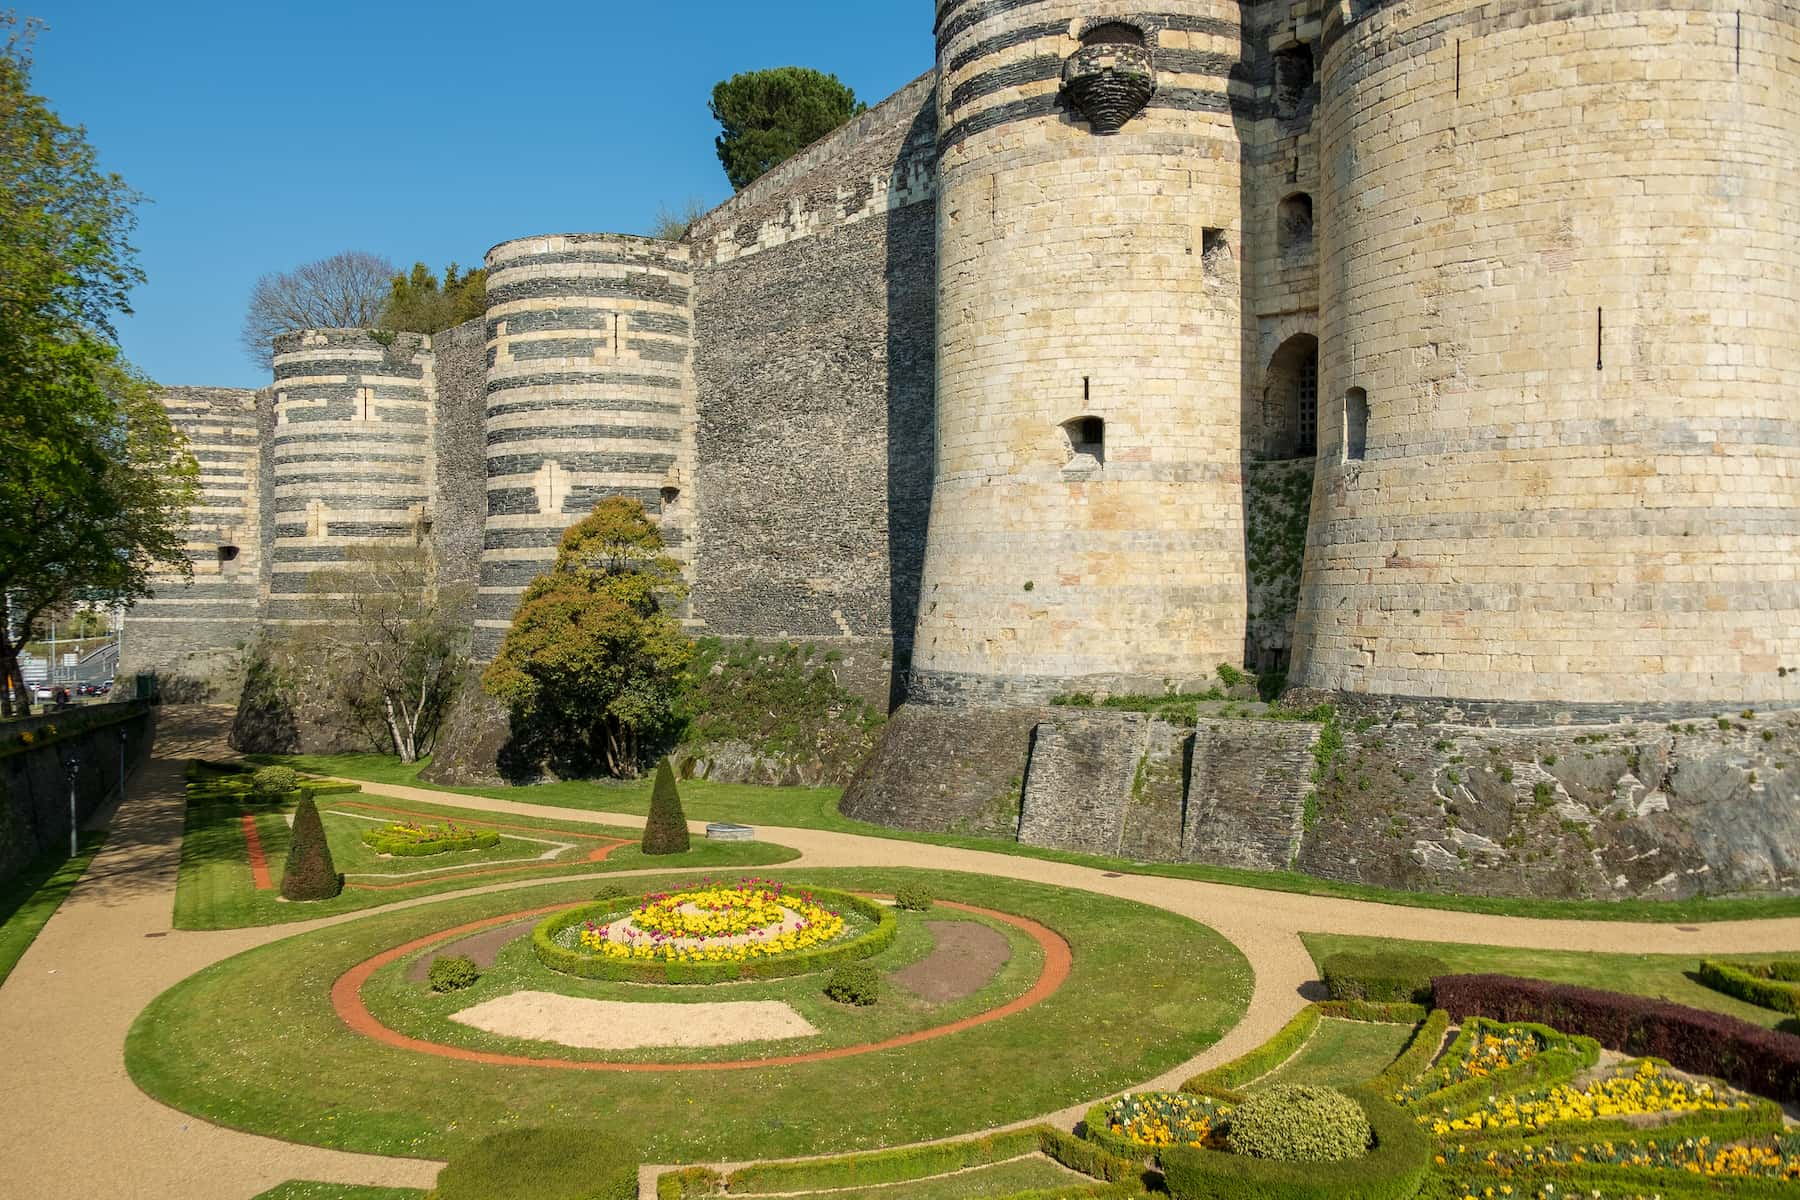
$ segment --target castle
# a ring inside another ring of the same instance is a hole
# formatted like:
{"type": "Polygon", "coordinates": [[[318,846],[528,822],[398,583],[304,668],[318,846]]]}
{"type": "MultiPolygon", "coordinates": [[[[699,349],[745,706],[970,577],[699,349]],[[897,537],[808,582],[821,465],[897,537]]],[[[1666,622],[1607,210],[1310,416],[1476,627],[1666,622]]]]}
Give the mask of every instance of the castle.
{"type": "Polygon", "coordinates": [[[845,808],[915,826],[953,824],[901,760],[942,738],[1011,746],[974,791],[1002,782],[1055,694],[1203,687],[1221,662],[1281,671],[1302,691],[1513,725],[1680,717],[1800,703],[1800,15],[1789,0],[1165,0],[938,0],[936,68],[700,219],[682,242],[566,233],[505,241],[489,252],[487,317],[433,337],[311,330],[278,340],[273,385],[258,392],[172,388],[166,403],[202,461],[205,501],[192,536],[197,578],[132,610],[121,669],[216,680],[259,628],[295,619],[308,573],[371,540],[428,537],[444,579],[472,583],[475,656],[489,657],[561,531],[609,493],[642,498],[688,570],[695,632],[832,645],[894,681],[891,734],[845,808]]]}

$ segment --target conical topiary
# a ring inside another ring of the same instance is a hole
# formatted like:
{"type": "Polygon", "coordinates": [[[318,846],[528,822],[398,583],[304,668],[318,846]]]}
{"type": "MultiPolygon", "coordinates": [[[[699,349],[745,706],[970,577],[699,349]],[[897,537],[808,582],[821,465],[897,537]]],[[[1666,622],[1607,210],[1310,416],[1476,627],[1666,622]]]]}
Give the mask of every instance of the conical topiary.
{"type": "Polygon", "coordinates": [[[301,799],[295,811],[291,844],[283,876],[281,890],[283,897],[291,901],[313,901],[333,898],[341,892],[343,879],[336,871],[315,801],[308,796],[301,799]]]}
{"type": "Polygon", "coordinates": [[[641,848],[646,855],[666,855],[686,852],[690,846],[688,831],[673,772],[666,758],[659,762],[641,848]]]}

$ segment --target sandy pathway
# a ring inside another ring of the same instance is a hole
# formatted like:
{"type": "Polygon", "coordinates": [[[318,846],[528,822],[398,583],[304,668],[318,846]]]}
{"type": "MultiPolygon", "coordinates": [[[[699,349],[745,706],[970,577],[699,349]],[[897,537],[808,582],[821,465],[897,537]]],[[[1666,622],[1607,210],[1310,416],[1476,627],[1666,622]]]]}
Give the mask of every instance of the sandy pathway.
{"type": "MultiPolygon", "coordinates": [[[[242,1200],[288,1177],[348,1182],[428,1187],[437,1164],[326,1151],[228,1131],[164,1107],[139,1093],[124,1072],[123,1041],[133,1019],[158,993],[208,964],[268,942],[370,913],[266,929],[200,933],[173,932],[170,927],[182,822],[182,764],[189,755],[221,756],[227,709],[164,709],[155,754],[115,816],[105,848],[0,990],[0,1103],[9,1114],[0,1198],[101,1196],[134,1200],[242,1200]]],[[[1308,1001],[1302,991],[1315,974],[1298,933],[1335,932],[1558,949],[1648,953],[1747,953],[1800,948],[1800,918],[1715,924],[1688,933],[1674,926],[1514,919],[1344,901],[1147,876],[1108,878],[1099,870],[1021,857],[814,830],[760,827],[759,835],[803,852],[791,867],[890,866],[961,870],[1090,890],[1165,907],[1214,927],[1238,946],[1256,969],[1255,996],[1245,1019],[1211,1050],[1147,1086],[1170,1082],[1260,1045],[1308,1001]]],[[[488,812],[544,817],[564,822],[641,827],[643,818],[469,797],[417,788],[364,784],[368,793],[488,812]]],[[[453,893],[463,895],[535,886],[557,877],[536,876],[453,893]]],[[[376,913],[446,900],[438,895],[397,902],[376,913]]],[[[1073,1108],[1055,1118],[1070,1124],[1081,1111],[1073,1108]]]]}

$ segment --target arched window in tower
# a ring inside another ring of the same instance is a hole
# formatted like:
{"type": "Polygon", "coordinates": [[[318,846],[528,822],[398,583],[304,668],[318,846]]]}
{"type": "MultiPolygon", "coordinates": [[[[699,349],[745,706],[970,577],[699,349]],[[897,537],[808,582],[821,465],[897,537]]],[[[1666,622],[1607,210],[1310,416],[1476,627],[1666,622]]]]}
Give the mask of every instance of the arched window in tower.
{"type": "Polygon", "coordinates": [[[1104,420],[1097,416],[1088,415],[1074,418],[1063,423],[1062,429],[1067,440],[1069,459],[1066,465],[1071,467],[1103,465],[1105,453],[1104,446],[1105,437],[1104,420]]]}
{"type": "Polygon", "coordinates": [[[1314,215],[1312,198],[1307,193],[1295,193],[1282,200],[1279,207],[1277,236],[1278,248],[1283,258],[1302,258],[1311,255],[1313,243],[1314,215]]]}
{"type": "Polygon", "coordinates": [[[1368,436],[1369,406],[1366,389],[1355,387],[1348,390],[1345,395],[1344,424],[1345,435],[1344,455],[1345,461],[1359,461],[1365,459],[1368,436]]]}
{"type": "Polygon", "coordinates": [[[1145,33],[1136,26],[1122,22],[1111,21],[1096,26],[1084,33],[1081,38],[1081,44],[1085,47],[1100,45],[1129,45],[1141,47],[1146,45],[1145,33]]]}
{"type": "Polygon", "coordinates": [[[680,488],[673,485],[662,486],[659,495],[660,502],[659,515],[666,516],[671,515],[676,507],[680,496],[680,488]]]}
{"type": "Polygon", "coordinates": [[[1311,46],[1302,43],[1276,53],[1274,57],[1275,77],[1275,110],[1278,120],[1291,120],[1299,115],[1314,77],[1314,59],[1311,46]]]}

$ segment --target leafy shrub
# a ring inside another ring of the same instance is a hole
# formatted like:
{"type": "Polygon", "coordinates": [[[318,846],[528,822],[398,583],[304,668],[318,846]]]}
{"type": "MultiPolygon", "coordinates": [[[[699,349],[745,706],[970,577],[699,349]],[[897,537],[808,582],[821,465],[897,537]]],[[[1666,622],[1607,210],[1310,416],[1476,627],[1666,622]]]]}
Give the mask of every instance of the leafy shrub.
{"type": "Polygon", "coordinates": [[[257,770],[252,777],[252,790],[259,799],[270,801],[284,799],[299,788],[300,776],[289,767],[273,766],[257,770]]]}
{"type": "Polygon", "coordinates": [[[445,993],[470,987],[479,979],[480,974],[476,963],[468,956],[455,955],[437,957],[430,965],[428,976],[430,986],[434,992],[445,993]]]}
{"type": "Polygon", "coordinates": [[[830,975],[823,990],[827,997],[839,1003],[862,1007],[875,1004],[879,998],[880,982],[878,973],[872,968],[863,964],[852,964],[836,968],[830,975]]]}
{"type": "Polygon", "coordinates": [[[1701,962],[1697,980],[1712,989],[1762,1007],[1792,1014],[1800,1014],[1800,987],[1792,981],[1800,977],[1800,962],[1779,962],[1763,966],[1709,960],[1701,962]]]}
{"type": "Polygon", "coordinates": [[[362,841],[377,853],[398,857],[425,857],[446,853],[490,849],[498,845],[501,836],[496,831],[471,829],[449,822],[442,826],[413,823],[398,823],[364,831],[362,841]]]}
{"type": "Polygon", "coordinates": [[[1665,1001],[1537,980],[1498,975],[1454,975],[1434,980],[1437,1004],[1456,1017],[1483,1016],[1506,1022],[1537,1021],[1561,1031],[1593,1037],[1603,1046],[1630,1055],[1660,1058],[1683,1070],[1719,1077],[1745,1090],[1782,1102],[1800,1099],[1800,1037],[1767,1029],[1726,1015],[1699,1010],[1665,1001]]]}
{"type": "Polygon", "coordinates": [[[1348,1096],[1328,1088],[1303,1085],[1278,1085],[1255,1093],[1232,1111],[1226,1134],[1227,1145],[1235,1154],[1287,1162],[1337,1162],[1363,1156],[1369,1148],[1371,1133],[1369,1123],[1360,1106],[1348,1096]]]}
{"type": "Polygon", "coordinates": [[[910,911],[928,911],[933,905],[934,899],[928,890],[918,885],[904,885],[897,889],[895,896],[896,907],[910,911]]]}
{"type": "Polygon", "coordinates": [[[1315,1164],[1256,1159],[1222,1151],[1187,1147],[1166,1147],[1159,1152],[1166,1185],[1174,1200],[1405,1200],[1416,1195],[1429,1168],[1434,1143],[1409,1113],[1369,1092],[1359,1090],[1352,1093],[1372,1133],[1373,1144],[1365,1157],[1338,1162],[1323,1170],[1315,1164]]]}
{"type": "Polygon", "coordinates": [[[603,903],[618,900],[624,898],[630,894],[626,888],[616,883],[608,883],[598,888],[594,896],[594,901],[603,903]]]}
{"type": "Polygon", "coordinates": [[[302,797],[296,809],[291,844],[284,871],[281,887],[282,896],[291,901],[313,901],[333,898],[342,891],[343,878],[336,870],[315,801],[309,797],[302,797]]]}
{"type": "Polygon", "coordinates": [[[690,845],[689,835],[674,776],[669,761],[665,758],[658,764],[648,817],[642,840],[642,852],[647,855],[664,855],[688,852],[690,845]]]}
{"type": "Polygon", "coordinates": [[[588,1128],[543,1128],[507,1131],[487,1137],[451,1160],[438,1177],[433,1200],[637,1200],[638,1153],[610,1138],[603,1130],[588,1128]]]}
{"type": "Polygon", "coordinates": [[[1375,951],[1371,952],[1342,952],[1326,956],[1320,968],[1327,991],[1333,1000],[1361,1000],[1381,1002],[1420,1002],[1430,998],[1432,978],[1450,972],[1445,962],[1431,956],[1407,951],[1375,951]]]}
{"type": "Polygon", "coordinates": [[[362,791],[362,785],[358,783],[340,781],[301,779],[297,788],[304,794],[314,797],[358,793],[362,791]]]}

